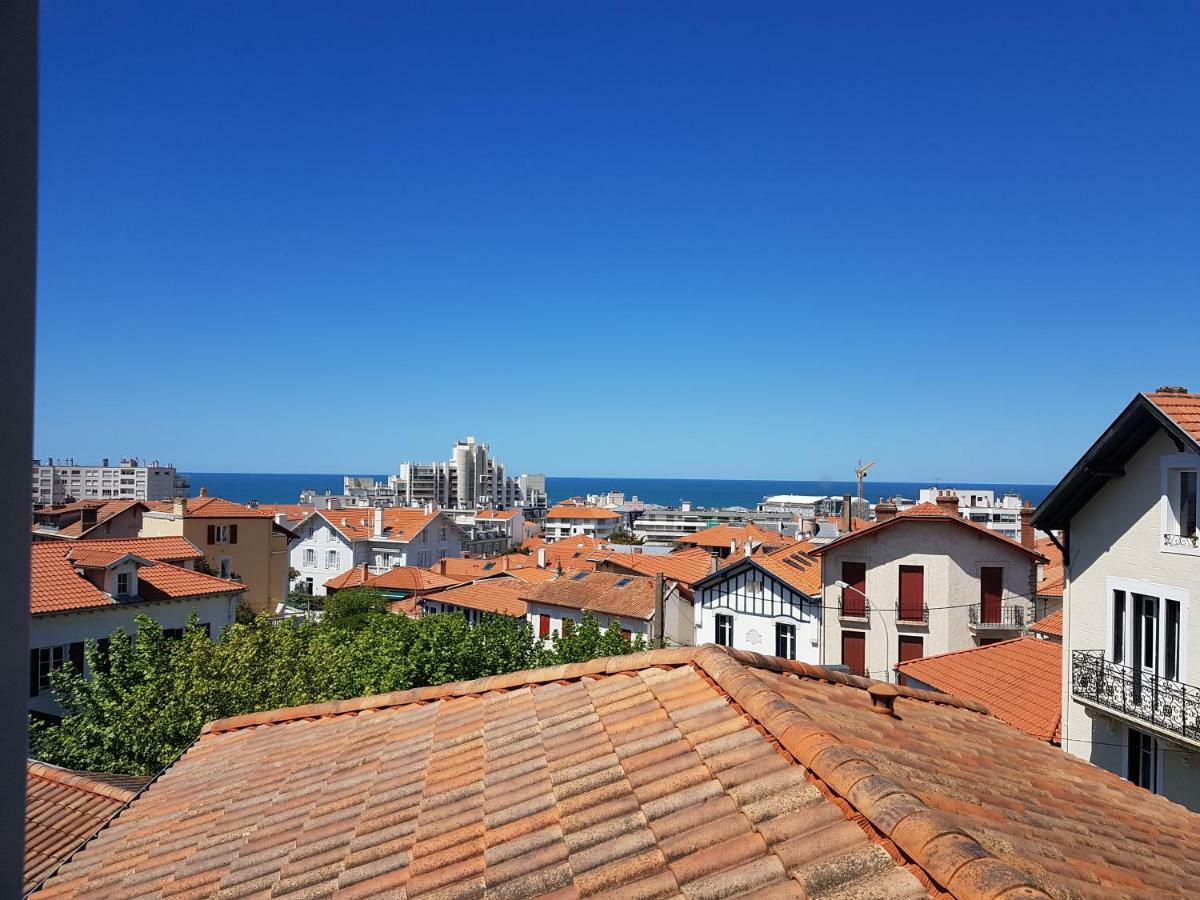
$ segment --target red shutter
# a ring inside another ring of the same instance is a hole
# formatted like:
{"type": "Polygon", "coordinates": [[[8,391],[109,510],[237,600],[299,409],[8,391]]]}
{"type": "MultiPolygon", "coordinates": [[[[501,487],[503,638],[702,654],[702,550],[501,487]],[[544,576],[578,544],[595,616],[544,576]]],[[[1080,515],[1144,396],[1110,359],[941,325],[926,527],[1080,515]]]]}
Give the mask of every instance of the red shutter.
{"type": "Polygon", "coordinates": [[[539,619],[539,638],[545,638],[549,635],[551,618],[548,614],[540,614],[539,619]]]}
{"type": "Polygon", "coordinates": [[[900,566],[899,577],[899,618],[908,621],[924,621],[923,609],[924,605],[924,572],[922,566],[900,566]]]}
{"type": "Polygon", "coordinates": [[[1001,612],[1003,569],[999,567],[983,567],[980,574],[981,592],[981,623],[998,624],[1001,620],[1001,612]]]}
{"type": "Polygon", "coordinates": [[[238,528],[237,524],[231,524],[229,527],[229,544],[237,544],[237,540],[238,528]]]}
{"type": "Polygon", "coordinates": [[[865,563],[843,561],[842,566],[842,580],[849,585],[849,589],[843,589],[842,596],[842,614],[848,616],[864,617],[866,613],[865,588],[865,578],[866,568],[865,563]]]}
{"type": "Polygon", "coordinates": [[[621,632],[623,638],[627,641],[632,640],[632,633],[630,629],[622,629],[621,632]]]}
{"type": "MultiPolygon", "coordinates": [[[[911,660],[920,658],[924,655],[923,650],[923,638],[920,636],[906,635],[899,635],[899,657],[898,661],[901,663],[911,660]]],[[[901,675],[897,678],[900,684],[908,684],[905,676],[901,675]]]]}
{"type": "Polygon", "coordinates": [[[865,676],[866,672],[865,647],[865,633],[856,631],[842,631],[842,664],[848,667],[851,674],[865,676]]]}
{"type": "Polygon", "coordinates": [[[207,526],[207,541],[208,545],[213,545],[215,542],[215,526],[211,524],[207,526]]]}

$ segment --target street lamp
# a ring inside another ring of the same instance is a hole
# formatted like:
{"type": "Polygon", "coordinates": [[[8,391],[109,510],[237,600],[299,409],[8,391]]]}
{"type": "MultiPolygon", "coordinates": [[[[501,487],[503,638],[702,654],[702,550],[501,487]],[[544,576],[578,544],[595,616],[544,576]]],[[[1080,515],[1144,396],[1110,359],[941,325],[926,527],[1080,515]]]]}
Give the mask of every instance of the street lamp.
{"type": "MultiPolygon", "coordinates": [[[[876,609],[874,609],[865,593],[842,580],[835,580],[834,585],[844,592],[849,589],[863,598],[869,615],[869,611],[880,612],[876,609]]],[[[890,658],[890,654],[888,648],[888,638],[886,632],[886,620],[881,616],[881,623],[883,623],[885,650],[885,680],[891,681],[890,658]]]]}

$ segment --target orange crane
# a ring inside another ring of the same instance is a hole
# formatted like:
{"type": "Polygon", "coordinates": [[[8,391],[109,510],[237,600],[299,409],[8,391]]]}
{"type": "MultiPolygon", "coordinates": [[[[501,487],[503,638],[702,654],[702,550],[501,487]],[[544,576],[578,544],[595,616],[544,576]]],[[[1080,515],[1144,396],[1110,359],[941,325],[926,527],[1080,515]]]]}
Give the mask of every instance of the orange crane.
{"type": "Polygon", "coordinates": [[[874,461],[869,462],[864,465],[860,457],[855,473],[857,484],[857,496],[859,503],[860,510],[863,503],[863,483],[869,469],[877,463],[874,461]]]}

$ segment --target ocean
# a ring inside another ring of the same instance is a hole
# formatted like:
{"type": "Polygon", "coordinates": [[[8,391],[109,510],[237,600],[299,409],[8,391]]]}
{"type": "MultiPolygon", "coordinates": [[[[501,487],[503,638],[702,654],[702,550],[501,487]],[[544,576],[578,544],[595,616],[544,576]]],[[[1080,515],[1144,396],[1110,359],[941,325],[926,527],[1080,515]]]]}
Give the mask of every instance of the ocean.
{"type": "MultiPolygon", "coordinates": [[[[753,508],[766,496],[780,494],[822,495],[857,494],[856,482],[707,479],[666,479],[607,477],[569,477],[547,476],[547,489],[552,500],[616,490],[623,491],[629,501],[635,494],[641,501],[674,506],[684,499],[703,507],[743,506],[753,508]]],[[[211,494],[239,502],[297,503],[301,489],[310,488],[318,492],[340,493],[343,488],[342,474],[211,473],[193,472],[188,474],[191,480],[191,494],[196,495],[202,486],[211,494]]],[[[916,499],[921,489],[932,486],[931,482],[896,482],[874,481],[868,478],[864,486],[864,496],[873,502],[882,497],[899,496],[916,499]]],[[[959,489],[992,489],[999,495],[1012,491],[1038,505],[1049,492],[1053,485],[974,483],[953,483],[940,486],[959,489]]],[[[386,480],[385,476],[376,475],[377,480],[386,480]]]]}

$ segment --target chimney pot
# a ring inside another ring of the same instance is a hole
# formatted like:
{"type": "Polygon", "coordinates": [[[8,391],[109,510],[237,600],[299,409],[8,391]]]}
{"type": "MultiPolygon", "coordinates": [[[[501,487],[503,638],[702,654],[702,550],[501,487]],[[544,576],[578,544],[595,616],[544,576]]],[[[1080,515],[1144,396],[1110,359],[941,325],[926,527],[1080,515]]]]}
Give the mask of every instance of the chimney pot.
{"type": "Polygon", "coordinates": [[[199,490],[199,497],[208,497],[208,492],[206,486],[201,486],[199,490]]]}
{"type": "Polygon", "coordinates": [[[185,516],[187,513],[188,502],[186,497],[175,497],[173,504],[173,513],[177,516],[185,516]]]}
{"type": "Polygon", "coordinates": [[[956,493],[950,489],[946,491],[940,492],[936,500],[937,505],[944,513],[955,517],[959,516],[959,499],[956,493]]]}
{"type": "Polygon", "coordinates": [[[1026,548],[1032,550],[1035,548],[1035,530],[1032,523],[1034,511],[1031,501],[1026,501],[1020,510],[1020,520],[1021,524],[1020,537],[1020,543],[1026,548]]]}
{"type": "Polygon", "coordinates": [[[897,508],[895,503],[890,501],[881,501],[875,505],[875,515],[877,523],[887,521],[893,518],[897,515],[897,508]]]}
{"type": "Polygon", "coordinates": [[[872,701],[871,711],[897,719],[894,709],[894,702],[900,691],[895,685],[888,683],[873,683],[867,689],[872,701]]]}

